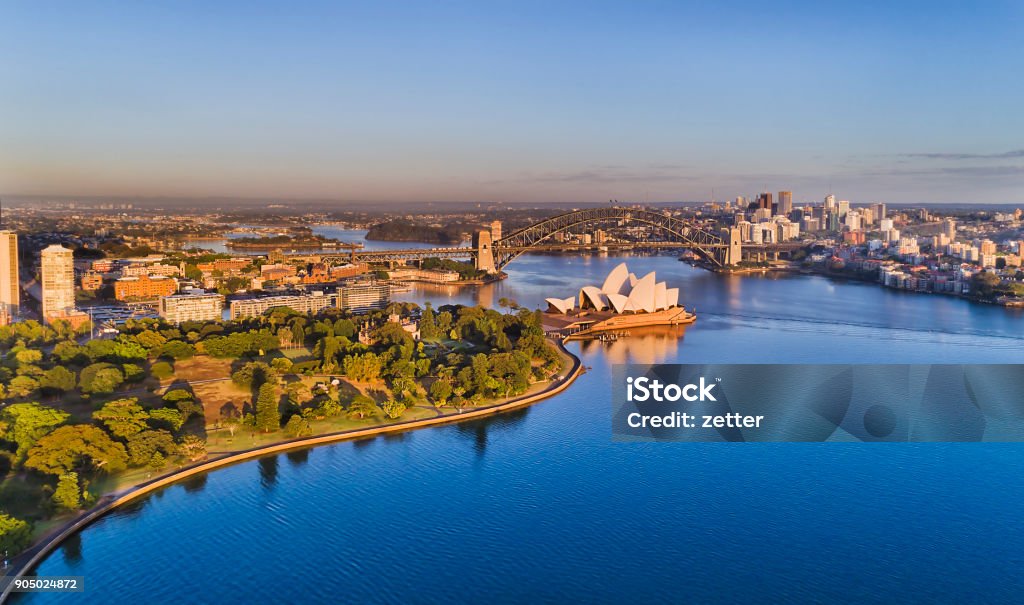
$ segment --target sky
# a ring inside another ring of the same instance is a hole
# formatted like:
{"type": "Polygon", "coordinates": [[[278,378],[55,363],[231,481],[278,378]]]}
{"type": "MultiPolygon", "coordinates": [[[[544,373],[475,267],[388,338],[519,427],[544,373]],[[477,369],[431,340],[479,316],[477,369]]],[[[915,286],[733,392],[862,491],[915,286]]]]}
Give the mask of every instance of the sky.
{"type": "Polygon", "coordinates": [[[480,2],[38,2],[14,0],[0,3],[0,195],[310,198],[388,202],[421,201],[577,202],[613,199],[657,202],[720,199],[791,189],[798,202],[819,200],[830,191],[853,202],[930,203],[1018,203],[1024,195],[1024,2],[873,1],[841,2],[764,1],[480,2]]]}

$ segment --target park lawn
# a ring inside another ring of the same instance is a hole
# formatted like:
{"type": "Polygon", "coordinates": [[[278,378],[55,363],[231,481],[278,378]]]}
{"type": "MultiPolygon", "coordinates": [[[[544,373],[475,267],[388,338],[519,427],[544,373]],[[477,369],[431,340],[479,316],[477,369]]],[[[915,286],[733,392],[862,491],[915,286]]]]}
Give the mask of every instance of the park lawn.
{"type": "MultiPolygon", "coordinates": [[[[408,409],[399,419],[391,420],[384,417],[383,413],[379,411],[371,417],[362,419],[350,418],[345,413],[338,417],[310,421],[313,436],[322,435],[349,430],[373,428],[410,420],[434,417],[440,414],[437,409],[426,405],[416,405],[408,409]]],[[[267,433],[254,433],[242,427],[238,427],[233,438],[227,429],[207,426],[207,453],[212,457],[268,445],[287,440],[283,430],[267,433]]]]}
{"type": "Polygon", "coordinates": [[[174,374],[170,382],[183,379],[192,381],[231,378],[233,360],[215,358],[208,355],[198,355],[189,359],[174,362],[174,374]]]}
{"type": "Polygon", "coordinates": [[[292,360],[310,358],[312,358],[312,351],[307,347],[290,347],[285,349],[281,349],[279,352],[285,357],[292,360]]]}
{"type": "Polygon", "coordinates": [[[196,401],[202,405],[204,409],[205,424],[210,425],[219,422],[222,417],[229,415],[237,415],[241,413],[244,406],[251,403],[253,399],[251,391],[244,387],[240,386],[229,380],[205,383],[192,386],[191,389],[195,396],[196,401]],[[233,412],[227,409],[233,407],[233,412]]]}

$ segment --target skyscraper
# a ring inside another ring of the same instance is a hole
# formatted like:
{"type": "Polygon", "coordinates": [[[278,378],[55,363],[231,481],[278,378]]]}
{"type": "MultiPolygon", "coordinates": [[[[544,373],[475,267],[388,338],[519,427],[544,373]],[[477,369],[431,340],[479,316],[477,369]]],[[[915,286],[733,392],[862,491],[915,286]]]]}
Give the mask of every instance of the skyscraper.
{"type": "Polygon", "coordinates": [[[951,241],[955,241],[956,237],[956,222],[951,218],[945,218],[942,223],[942,233],[948,237],[951,241]]]}
{"type": "Polygon", "coordinates": [[[758,207],[762,209],[766,209],[771,210],[773,205],[772,196],[771,192],[765,192],[758,195],[758,207]]]}
{"type": "Polygon", "coordinates": [[[778,210],[777,214],[787,216],[792,212],[792,191],[780,191],[778,194],[778,210]]]}
{"type": "Polygon", "coordinates": [[[850,209],[850,202],[847,200],[842,200],[838,202],[838,206],[837,213],[840,221],[845,220],[846,215],[850,209]]]}
{"type": "Polygon", "coordinates": [[[60,245],[54,244],[44,249],[41,254],[42,292],[42,311],[43,319],[48,321],[53,317],[67,314],[74,311],[75,303],[73,251],[60,245]]]}
{"type": "Polygon", "coordinates": [[[1,230],[0,235],[0,306],[7,317],[12,318],[18,316],[20,301],[17,233],[9,230],[1,230]]]}

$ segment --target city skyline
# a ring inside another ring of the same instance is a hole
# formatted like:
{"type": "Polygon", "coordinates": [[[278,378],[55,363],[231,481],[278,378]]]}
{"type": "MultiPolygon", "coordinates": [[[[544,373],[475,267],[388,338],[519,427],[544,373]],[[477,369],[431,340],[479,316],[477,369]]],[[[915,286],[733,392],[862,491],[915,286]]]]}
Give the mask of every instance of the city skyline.
{"type": "Polygon", "coordinates": [[[308,198],[366,201],[476,201],[574,203],[612,198],[657,202],[721,199],[763,191],[793,190],[795,203],[819,199],[828,190],[859,203],[1020,203],[1024,167],[1023,118],[1014,106],[1024,87],[1013,75],[1024,67],[1018,32],[1024,10],[1008,1],[968,7],[950,3],[902,3],[898,6],[730,3],[714,7],[670,4],[473,6],[308,4],[287,10],[228,3],[216,5],[136,6],[8,5],[0,9],[1,70],[8,93],[1,100],[0,192],[4,195],[308,198]]]}

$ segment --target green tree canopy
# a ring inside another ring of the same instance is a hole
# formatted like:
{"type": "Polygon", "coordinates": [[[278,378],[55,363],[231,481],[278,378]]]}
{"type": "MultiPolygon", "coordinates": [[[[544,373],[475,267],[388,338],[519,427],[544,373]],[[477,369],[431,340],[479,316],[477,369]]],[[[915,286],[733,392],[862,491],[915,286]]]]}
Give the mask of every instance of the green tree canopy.
{"type": "Polygon", "coordinates": [[[13,555],[22,551],[30,544],[31,538],[31,526],[25,521],[16,518],[4,513],[0,513],[0,549],[13,555]]]}
{"type": "Polygon", "coordinates": [[[165,457],[169,457],[179,453],[179,448],[170,432],[158,429],[142,431],[129,437],[127,444],[128,445],[129,461],[132,466],[141,467],[149,464],[156,453],[160,453],[165,457]]]}
{"type": "Polygon", "coordinates": [[[105,403],[101,409],[96,411],[92,415],[93,419],[104,425],[112,435],[125,439],[146,429],[150,415],[138,402],[136,398],[125,398],[105,403]]]}
{"type": "Polygon", "coordinates": [[[80,376],[79,385],[83,393],[92,394],[110,394],[123,383],[124,377],[120,369],[110,363],[104,362],[98,362],[90,365],[83,369],[80,376]]]}
{"type": "Polygon", "coordinates": [[[68,472],[60,475],[57,486],[52,497],[53,502],[60,508],[66,510],[75,510],[79,508],[81,501],[81,490],[78,478],[78,474],[74,472],[68,472]]]}
{"type": "Polygon", "coordinates": [[[114,472],[125,469],[128,459],[124,445],[110,438],[102,429],[93,425],[80,424],[62,426],[41,438],[29,449],[25,467],[47,474],[58,476],[67,472],[88,470],[114,472]]]}
{"type": "Polygon", "coordinates": [[[58,365],[45,372],[39,381],[39,387],[45,392],[52,394],[58,394],[74,390],[76,386],[76,376],[74,372],[62,366],[58,365]]]}
{"type": "Polygon", "coordinates": [[[0,421],[6,428],[2,438],[17,445],[17,454],[19,458],[23,456],[31,446],[44,436],[65,422],[70,416],[67,412],[35,403],[16,403],[7,406],[0,413],[0,421]]]}
{"type": "Polygon", "coordinates": [[[280,419],[276,385],[270,382],[266,382],[260,386],[256,404],[256,429],[265,432],[274,431],[280,429],[280,419]]]}

